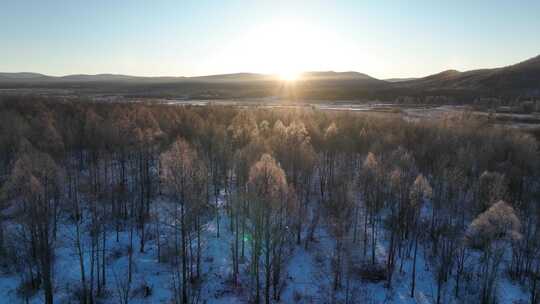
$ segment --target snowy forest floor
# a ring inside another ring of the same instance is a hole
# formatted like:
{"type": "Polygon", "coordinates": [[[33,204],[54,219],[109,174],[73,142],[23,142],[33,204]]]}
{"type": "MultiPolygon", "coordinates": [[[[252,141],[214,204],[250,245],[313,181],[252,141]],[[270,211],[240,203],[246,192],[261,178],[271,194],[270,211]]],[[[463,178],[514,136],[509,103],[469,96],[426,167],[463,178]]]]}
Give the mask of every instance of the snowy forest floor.
{"type": "MultiPolygon", "coordinates": [[[[325,228],[323,223],[315,231],[314,240],[306,251],[303,245],[293,245],[286,265],[285,283],[281,298],[281,303],[345,303],[345,285],[339,292],[333,293],[332,282],[333,278],[331,262],[334,251],[335,242],[325,228]]],[[[216,222],[213,218],[205,224],[203,236],[202,281],[199,303],[249,303],[248,274],[249,244],[246,244],[246,252],[244,262],[240,267],[240,286],[234,288],[230,281],[232,271],[231,252],[231,244],[233,236],[229,229],[229,217],[222,211],[220,223],[220,238],[216,237],[216,222]]],[[[437,288],[431,267],[424,257],[424,253],[420,249],[417,261],[417,292],[414,298],[410,298],[410,290],[412,259],[405,260],[403,273],[396,269],[392,289],[385,288],[385,282],[374,283],[364,282],[357,278],[351,279],[349,287],[349,303],[435,303],[437,288]]],[[[147,242],[145,252],[141,254],[138,249],[138,234],[135,232],[134,273],[129,303],[172,303],[173,272],[170,263],[157,263],[157,245],[154,238],[147,242]],[[145,285],[151,287],[151,295],[144,297],[139,290],[145,285]]],[[[55,303],[76,303],[75,292],[80,285],[80,266],[74,244],[74,226],[62,226],[59,230],[56,253],[54,278],[55,286],[55,303]]],[[[120,303],[118,289],[126,280],[128,260],[129,231],[121,231],[117,243],[115,231],[111,230],[107,236],[107,289],[106,296],[99,299],[99,303],[120,303]]],[[[0,275],[0,303],[22,303],[26,302],[16,292],[22,278],[16,273],[4,271],[0,275]]],[[[498,288],[500,303],[527,303],[528,293],[520,286],[511,282],[503,275],[498,288]]],[[[380,239],[377,249],[377,259],[384,261],[386,253],[386,240],[380,239]]],[[[447,294],[452,293],[452,284],[448,283],[446,289],[445,303],[459,303],[447,294]]],[[[29,303],[43,303],[43,293],[39,292],[29,299],[29,303]]],[[[89,239],[86,239],[83,247],[89,251],[89,239]]],[[[156,203],[166,203],[160,199],[156,203]]],[[[85,264],[90,263],[86,257],[85,264]]],[[[380,233],[381,238],[386,234],[380,233]]],[[[91,266],[86,265],[87,271],[91,266]]]]}

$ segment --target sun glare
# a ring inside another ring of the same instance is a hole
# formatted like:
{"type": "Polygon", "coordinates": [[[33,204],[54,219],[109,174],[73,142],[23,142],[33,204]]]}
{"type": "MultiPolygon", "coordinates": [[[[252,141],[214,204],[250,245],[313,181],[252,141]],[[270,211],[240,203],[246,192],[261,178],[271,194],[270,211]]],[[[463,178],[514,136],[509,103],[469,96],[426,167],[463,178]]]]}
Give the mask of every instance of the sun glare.
{"type": "MultiPolygon", "coordinates": [[[[275,75],[279,79],[285,82],[295,82],[302,78],[301,72],[330,68],[320,64],[330,56],[334,55],[337,35],[309,20],[293,17],[280,17],[274,19],[264,20],[243,32],[219,53],[219,57],[208,62],[225,62],[233,66],[224,70],[243,70],[275,75]]],[[[345,58],[347,56],[335,56],[331,58],[345,58]]]]}
{"type": "Polygon", "coordinates": [[[297,72],[284,72],[279,74],[279,78],[284,81],[297,81],[300,76],[301,75],[297,72]]]}

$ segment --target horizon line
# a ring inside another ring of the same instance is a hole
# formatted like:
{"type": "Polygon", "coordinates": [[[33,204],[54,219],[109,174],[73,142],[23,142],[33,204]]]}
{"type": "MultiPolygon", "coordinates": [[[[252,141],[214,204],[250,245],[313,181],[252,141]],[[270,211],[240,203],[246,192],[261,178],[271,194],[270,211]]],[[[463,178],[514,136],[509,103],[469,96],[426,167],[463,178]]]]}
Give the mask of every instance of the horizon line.
{"type": "MultiPolygon", "coordinates": [[[[141,78],[194,78],[216,76],[238,75],[245,74],[264,76],[275,76],[279,77],[280,73],[241,72],[235,72],[197,75],[192,75],[188,76],[182,75],[142,75],[106,72],[93,74],[91,73],[76,73],[59,75],[59,74],[47,74],[38,72],[24,71],[10,72],[0,71],[0,74],[35,74],[48,77],[61,78],[72,76],[121,76],[141,78]]],[[[298,76],[307,73],[356,73],[366,75],[372,78],[380,80],[395,79],[422,78],[448,71],[457,71],[461,73],[464,72],[489,69],[496,69],[508,67],[528,61],[536,58],[540,58],[540,54],[539,54],[512,64],[491,67],[487,67],[464,70],[459,70],[451,68],[445,69],[435,73],[421,76],[410,76],[388,77],[380,77],[382,78],[375,77],[368,73],[351,70],[310,70],[298,72],[298,76]]]]}

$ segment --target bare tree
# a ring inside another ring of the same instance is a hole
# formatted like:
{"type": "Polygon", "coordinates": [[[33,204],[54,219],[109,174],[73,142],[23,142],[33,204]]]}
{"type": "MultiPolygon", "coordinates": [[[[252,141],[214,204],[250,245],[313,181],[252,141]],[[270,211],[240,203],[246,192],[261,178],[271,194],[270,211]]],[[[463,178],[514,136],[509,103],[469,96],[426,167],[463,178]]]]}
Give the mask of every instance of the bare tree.
{"type": "MultiPolygon", "coordinates": [[[[194,202],[189,200],[192,198],[194,184],[198,181],[194,178],[196,174],[198,158],[196,153],[186,141],[182,139],[177,139],[171,146],[169,150],[161,155],[162,175],[162,179],[169,188],[173,196],[176,200],[181,210],[173,209],[180,214],[175,215],[175,226],[179,223],[180,236],[181,274],[181,303],[188,303],[188,236],[189,228],[187,215],[194,202]]],[[[175,233],[179,229],[175,227],[175,233]]]]}
{"type": "Polygon", "coordinates": [[[506,194],[506,184],[504,178],[504,176],[496,172],[492,172],[484,171],[480,177],[478,185],[478,193],[477,200],[479,205],[478,208],[479,212],[482,212],[486,210],[493,204],[499,200],[503,199],[506,194]]]}
{"type": "Polygon", "coordinates": [[[273,268],[279,265],[273,263],[275,260],[276,239],[280,239],[285,227],[282,221],[284,214],[283,210],[286,203],[285,196],[287,192],[287,182],[285,173],[276,161],[268,154],[263,154],[260,160],[253,165],[250,169],[249,178],[249,188],[253,202],[252,225],[252,272],[255,277],[256,292],[255,297],[255,302],[259,303],[260,299],[259,286],[259,265],[262,264],[264,268],[265,285],[264,294],[266,304],[270,303],[270,293],[272,273],[273,268]]]}
{"type": "Polygon", "coordinates": [[[465,236],[466,243],[471,247],[475,249],[481,250],[483,254],[481,260],[482,265],[481,270],[481,287],[480,302],[484,304],[496,303],[496,296],[494,292],[496,289],[496,283],[499,273],[499,266],[502,260],[504,253],[508,249],[507,244],[519,240],[522,236],[520,232],[521,226],[520,220],[516,215],[514,209],[504,201],[499,201],[493,205],[487,210],[481,214],[470,224],[465,236]]]}
{"type": "Polygon", "coordinates": [[[20,156],[14,166],[9,180],[5,186],[7,190],[21,200],[19,221],[28,235],[27,239],[31,242],[30,247],[42,282],[45,295],[45,303],[53,304],[53,268],[55,247],[54,226],[54,221],[56,209],[54,207],[59,199],[59,185],[62,171],[48,154],[36,151],[29,147],[30,151],[20,156]]]}
{"type": "Polygon", "coordinates": [[[411,297],[414,297],[415,293],[416,277],[416,268],[418,245],[418,240],[420,232],[418,229],[418,226],[421,214],[421,209],[424,199],[431,198],[432,194],[432,189],[428,181],[424,177],[423,175],[419,175],[414,182],[411,188],[410,193],[410,200],[411,218],[414,243],[413,265],[411,283],[411,297]]]}

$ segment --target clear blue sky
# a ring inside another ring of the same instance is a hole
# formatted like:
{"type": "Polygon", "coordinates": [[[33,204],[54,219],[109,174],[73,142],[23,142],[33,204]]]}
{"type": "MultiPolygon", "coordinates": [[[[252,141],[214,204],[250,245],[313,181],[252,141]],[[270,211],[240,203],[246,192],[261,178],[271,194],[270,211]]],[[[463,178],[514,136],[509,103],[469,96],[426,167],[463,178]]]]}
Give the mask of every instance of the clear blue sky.
{"type": "Polygon", "coordinates": [[[233,1],[200,1],[70,0],[0,0],[0,71],[8,72],[29,71],[55,75],[82,73],[115,73],[137,75],[158,75],[185,76],[240,72],[279,73],[304,70],[355,70],[380,78],[421,76],[451,68],[461,70],[508,65],[540,54],[540,1],[465,0],[445,1],[440,0],[412,1],[233,1]]]}

